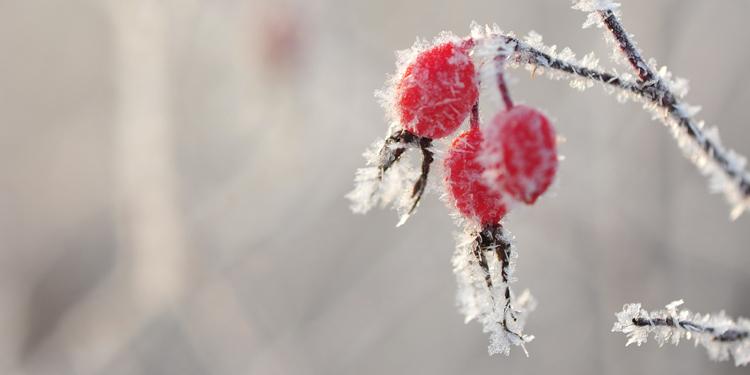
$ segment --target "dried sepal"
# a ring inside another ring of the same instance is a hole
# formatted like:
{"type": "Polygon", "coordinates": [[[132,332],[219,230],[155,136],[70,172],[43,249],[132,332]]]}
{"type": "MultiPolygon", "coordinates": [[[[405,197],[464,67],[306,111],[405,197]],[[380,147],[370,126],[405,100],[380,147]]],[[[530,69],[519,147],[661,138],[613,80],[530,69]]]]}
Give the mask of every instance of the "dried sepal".
{"type": "Polygon", "coordinates": [[[515,280],[513,276],[517,256],[511,236],[500,224],[477,229],[469,226],[466,231],[457,237],[457,245],[453,258],[453,268],[458,282],[457,302],[459,309],[464,315],[466,323],[475,320],[482,324],[484,332],[490,335],[489,354],[509,354],[512,346],[521,346],[526,353],[525,344],[532,341],[534,337],[523,333],[528,314],[536,308],[536,301],[527,290],[516,296],[509,287],[515,280]]]}

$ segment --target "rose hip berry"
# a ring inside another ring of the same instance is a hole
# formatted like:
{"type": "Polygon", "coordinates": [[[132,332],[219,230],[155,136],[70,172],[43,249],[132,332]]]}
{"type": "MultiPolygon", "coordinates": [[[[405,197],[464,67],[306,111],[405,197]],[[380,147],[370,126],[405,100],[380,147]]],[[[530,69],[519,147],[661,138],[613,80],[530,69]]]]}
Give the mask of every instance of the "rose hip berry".
{"type": "Polygon", "coordinates": [[[396,88],[396,105],[402,126],[408,131],[416,135],[434,139],[444,137],[454,132],[467,116],[478,97],[475,68],[469,54],[470,43],[462,43],[446,42],[432,47],[420,53],[406,69],[396,88]]]}
{"type": "Polygon", "coordinates": [[[483,180],[484,167],[477,159],[480,155],[482,144],[482,134],[478,128],[473,128],[458,136],[452,143],[444,162],[446,174],[447,189],[454,199],[456,208],[463,216],[480,224],[485,225],[498,223],[506,213],[507,209],[499,189],[490,189],[483,180]]]}
{"type": "Polygon", "coordinates": [[[551,184],[557,171],[558,161],[554,129],[547,118],[539,111],[523,105],[518,105],[496,115],[486,132],[485,151],[490,158],[496,160],[493,165],[488,165],[489,170],[498,170],[486,180],[496,186],[502,186],[503,190],[518,200],[528,204],[533,204],[541,194],[545,192],[551,184]]]}

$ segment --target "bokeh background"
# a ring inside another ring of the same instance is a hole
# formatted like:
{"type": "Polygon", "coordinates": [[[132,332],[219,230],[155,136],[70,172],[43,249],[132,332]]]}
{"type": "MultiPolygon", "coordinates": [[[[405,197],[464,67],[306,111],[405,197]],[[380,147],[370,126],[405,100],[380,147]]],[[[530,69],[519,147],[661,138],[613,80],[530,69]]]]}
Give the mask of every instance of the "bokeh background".
{"type": "MultiPolygon", "coordinates": [[[[741,374],[748,370],[709,361],[704,351],[686,343],[678,347],[624,347],[625,337],[610,332],[615,313],[627,302],[642,301],[650,310],[682,297],[692,310],[750,316],[750,217],[731,222],[722,197],[707,193],[707,182],[681,155],[665,128],[634,104],[620,104],[597,87],[583,93],[522,71],[512,72],[515,99],[546,109],[567,141],[561,149],[565,157],[554,192],[536,206],[512,214],[508,225],[519,241],[518,289],[529,287],[541,302],[527,329],[538,337],[529,347],[530,359],[517,350],[508,358],[486,355],[487,339],[475,322],[466,326],[454,305],[455,284],[450,265],[455,227],[435,193],[427,197],[413,220],[397,230],[393,211],[353,216],[343,195],[351,189],[354,170],[363,163],[360,153],[387,129],[383,113],[372,94],[394,68],[394,50],[409,47],[417,36],[431,38],[444,29],[467,35],[472,20],[523,33],[536,29],[547,41],[585,53],[594,49],[606,65],[609,51],[599,30],[581,30],[584,14],[570,9],[569,1],[99,0],[0,0],[0,374],[627,374],[632,373],[741,374]]],[[[703,105],[701,116],[720,126],[725,142],[745,155],[750,154],[747,104],[750,100],[748,1],[624,0],[624,22],[645,52],[692,82],[689,102],[703,105]]]]}

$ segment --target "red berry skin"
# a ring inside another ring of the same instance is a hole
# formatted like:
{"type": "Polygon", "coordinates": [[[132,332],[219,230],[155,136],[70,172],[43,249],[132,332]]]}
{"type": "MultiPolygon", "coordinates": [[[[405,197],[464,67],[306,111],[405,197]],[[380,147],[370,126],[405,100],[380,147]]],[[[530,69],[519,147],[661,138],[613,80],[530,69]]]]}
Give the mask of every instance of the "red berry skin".
{"type": "Polygon", "coordinates": [[[447,189],[453,198],[456,208],[465,218],[483,225],[498,223],[508,211],[500,189],[492,189],[486,185],[483,179],[484,167],[477,158],[480,157],[483,136],[479,128],[473,128],[458,136],[451,144],[444,162],[447,189]]]}
{"type": "Polygon", "coordinates": [[[478,91],[475,68],[468,53],[471,45],[466,43],[462,44],[447,42],[432,47],[420,53],[406,69],[396,88],[396,105],[401,124],[408,131],[419,136],[435,139],[444,137],[454,132],[461,124],[470,112],[478,97],[478,91]]]}
{"type": "Polygon", "coordinates": [[[558,157],[556,148],[555,131],[550,122],[541,112],[527,106],[518,105],[508,110],[500,113],[494,117],[491,124],[486,131],[485,151],[489,156],[486,160],[495,160],[495,164],[487,167],[492,170],[497,169],[500,173],[490,174],[489,182],[496,186],[502,186],[504,191],[516,199],[527,204],[533,204],[549,187],[553,181],[558,167],[558,157]]]}

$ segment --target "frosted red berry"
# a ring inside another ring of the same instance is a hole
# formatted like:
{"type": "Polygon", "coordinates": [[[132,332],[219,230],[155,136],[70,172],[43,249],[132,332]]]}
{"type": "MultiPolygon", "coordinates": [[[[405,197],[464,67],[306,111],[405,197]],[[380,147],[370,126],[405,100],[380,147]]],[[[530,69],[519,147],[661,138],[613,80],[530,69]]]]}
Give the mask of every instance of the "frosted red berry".
{"type": "Polygon", "coordinates": [[[547,118],[539,111],[527,106],[519,105],[496,115],[486,132],[486,140],[484,147],[489,159],[496,160],[495,164],[487,167],[500,172],[495,174],[490,181],[493,185],[502,186],[503,190],[516,199],[527,204],[533,204],[541,194],[545,192],[554,180],[558,165],[558,157],[556,148],[555,131],[547,118]]]}
{"type": "Polygon", "coordinates": [[[478,97],[478,90],[474,65],[469,55],[470,43],[445,42],[432,47],[418,54],[415,59],[406,69],[396,88],[396,105],[401,124],[408,131],[419,136],[436,139],[444,137],[454,132],[461,124],[470,112],[478,97]]]}
{"type": "Polygon", "coordinates": [[[482,134],[478,128],[473,128],[458,136],[452,143],[444,162],[445,168],[447,189],[453,198],[456,207],[461,214],[468,219],[483,225],[498,223],[506,213],[507,209],[500,189],[490,189],[483,179],[484,167],[479,161],[482,144],[482,134]]]}

